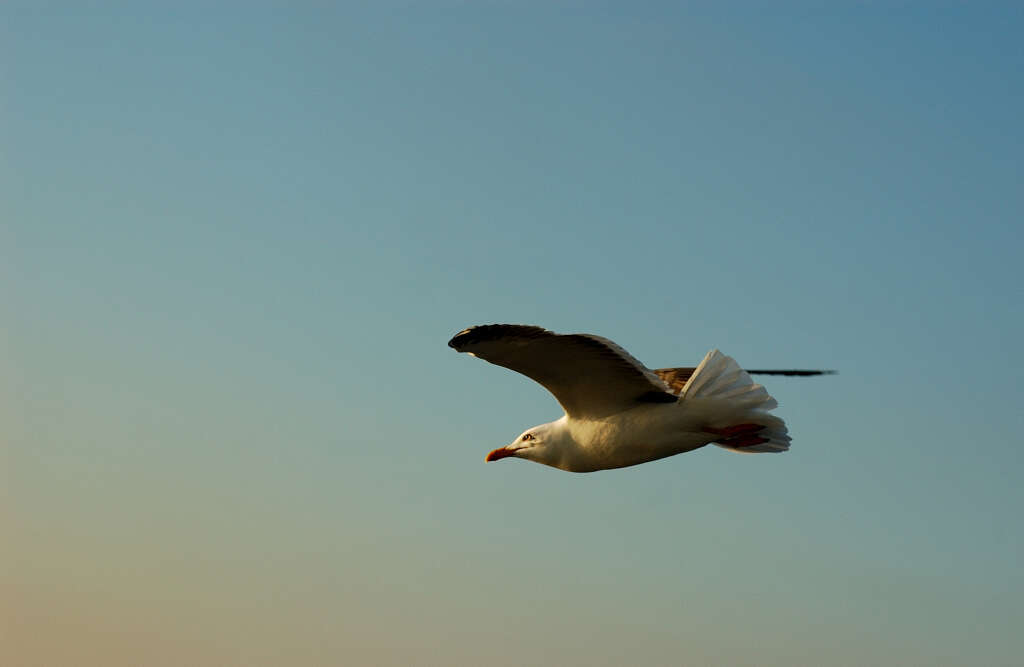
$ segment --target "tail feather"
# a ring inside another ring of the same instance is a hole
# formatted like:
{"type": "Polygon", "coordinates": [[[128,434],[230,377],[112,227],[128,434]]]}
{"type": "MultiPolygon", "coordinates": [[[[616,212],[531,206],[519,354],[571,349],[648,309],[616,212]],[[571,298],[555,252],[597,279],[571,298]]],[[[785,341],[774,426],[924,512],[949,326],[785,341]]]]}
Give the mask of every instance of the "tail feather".
{"type": "MultiPolygon", "coordinates": [[[[745,453],[781,452],[789,449],[790,438],[784,420],[767,413],[778,405],[762,385],[755,383],[745,371],[731,358],[713,348],[705,357],[680,392],[680,401],[703,402],[720,423],[708,424],[718,428],[743,424],[755,424],[763,427],[757,434],[757,440],[766,440],[755,444],[730,444],[728,438],[714,444],[730,450],[745,453]]],[[[744,441],[734,439],[734,443],[744,441]]]]}

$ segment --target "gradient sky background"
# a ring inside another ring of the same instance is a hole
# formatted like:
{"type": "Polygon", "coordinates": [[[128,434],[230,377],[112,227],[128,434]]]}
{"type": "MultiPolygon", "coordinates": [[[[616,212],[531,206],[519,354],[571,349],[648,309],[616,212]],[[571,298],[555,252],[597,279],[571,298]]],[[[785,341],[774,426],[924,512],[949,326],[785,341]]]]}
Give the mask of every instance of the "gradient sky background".
{"type": "Polygon", "coordinates": [[[4,466],[3,665],[967,665],[1017,665],[1024,650],[1021,397],[1024,62],[1024,13],[1018,3],[717,4],[493,2],[153,6],[5,3],[0,11],[0,308],[0,413],[4,466]],[[652,367],[694,364],[713,346],[751,367],[838,367],[838,377],[768,380],[795,439],[788,455],[739,456],[715,447],[630,469],[579,476],[516,460],[484,465],[485,452],[560,413],[554,398],[525,378],[448,350],[446,340],[466,325],[513,321],[610,336],[652,367]]]}

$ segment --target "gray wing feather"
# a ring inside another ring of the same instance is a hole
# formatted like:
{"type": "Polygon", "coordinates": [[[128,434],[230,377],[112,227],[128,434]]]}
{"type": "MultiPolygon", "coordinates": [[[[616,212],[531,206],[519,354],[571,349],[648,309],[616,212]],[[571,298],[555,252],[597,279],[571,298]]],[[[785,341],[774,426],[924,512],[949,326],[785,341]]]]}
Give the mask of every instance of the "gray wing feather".
{"type": "Polygon", "coordinates": [[[473,327],[460,332],[449,341],[448,345],[459,352],[465,352],[528,376],[542,385],[552,393],[571,418],[601,418],[634,407],[641,402],[673,402],[677,399],[663,380],[615,343],[601,337],[587,334],[558,334],[539,327],[522,325],[495,324],[473,327]]]}

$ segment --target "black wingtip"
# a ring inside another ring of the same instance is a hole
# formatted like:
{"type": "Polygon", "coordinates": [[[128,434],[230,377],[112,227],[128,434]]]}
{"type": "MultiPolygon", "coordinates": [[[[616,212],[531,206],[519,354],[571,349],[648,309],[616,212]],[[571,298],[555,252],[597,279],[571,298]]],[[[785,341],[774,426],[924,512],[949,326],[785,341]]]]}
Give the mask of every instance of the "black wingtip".
{"type": "Polygon", "coordinates": [[[553,335],[550,331],[537,326],[508,324],[489,324],[469,327],[459,332],[448,342],[448,346],[460,352],[468,345],[496,340],[514,336],[520,338],[538,338],[553,335]]]}
{"type": "Polygon", "coordinates": [[[471,331],[471,328],[468,328],[461,331],[456,334],[448,341],[447,345],[453,349],[458,350],[458,340],[463,337],[471,331]]]}
{"type": "Polygon", "coordinates": [[[466,346],[487,338],[488,330],[498,325],[478,325],[464,329],[453,336],[448,342],[448,346],[457,351],[462,352],[466,346]]]}

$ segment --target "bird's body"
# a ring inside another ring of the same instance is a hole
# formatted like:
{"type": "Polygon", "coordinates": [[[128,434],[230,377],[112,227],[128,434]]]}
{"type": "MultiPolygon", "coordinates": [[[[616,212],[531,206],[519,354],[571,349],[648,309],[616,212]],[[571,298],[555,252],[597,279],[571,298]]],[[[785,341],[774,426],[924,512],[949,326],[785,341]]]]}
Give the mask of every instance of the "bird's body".
{"type": "Polygon", "coordinates": [[[700,432],[699,419],[691,412],[680,408],[678,404],[646,404],[602,419],[573,419],[565,416],[547,425],[562,445],[559,449],[561,457],[548,465],[572,472],[585,472],[630,466],[694,450],[714,440],[714,434],[700,432]]]}
{"type": "MultiPolygon", "coordinates": [[[[589,334],[560,335],[537,327],[518,325],[484,325],[464,330],[448,341],[451,347],[524,374],[541,383],[553,393],[567,413],[559,419],[527,430],[513,443],[490,452],[487,461],[510,457],[522,458],[572,472],[585,472],[630,466],[697,449],[711,443],[739,452],[753,453],[786,451],[790,441],[784,421],[767,412],[777,406],[775,400],[730,358],[713,349],[696,368],[648,369],[615,343],[589,334]]],[[[820,374],[828,371],[759,371],[778,374],[820,374]]]]}

